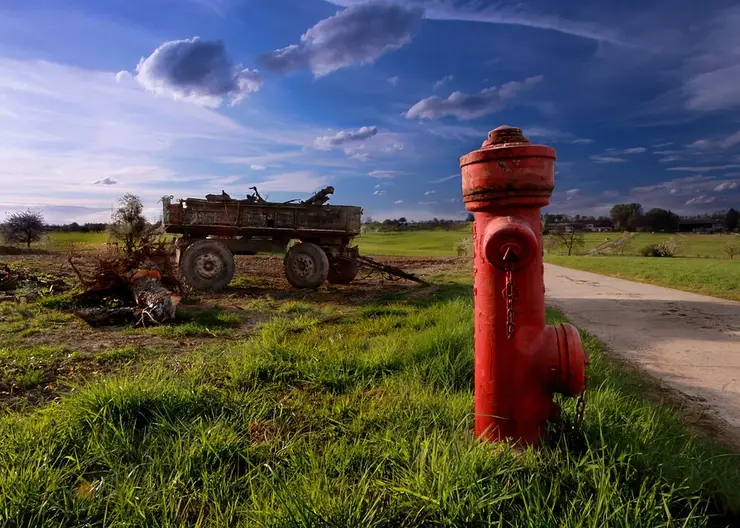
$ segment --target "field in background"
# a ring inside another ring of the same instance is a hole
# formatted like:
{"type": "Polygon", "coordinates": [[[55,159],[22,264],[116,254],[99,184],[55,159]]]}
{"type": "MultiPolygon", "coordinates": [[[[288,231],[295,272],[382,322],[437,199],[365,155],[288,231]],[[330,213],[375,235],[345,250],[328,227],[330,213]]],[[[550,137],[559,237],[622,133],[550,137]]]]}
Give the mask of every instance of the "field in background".
{"type": "MultiPolygon", "coordinates": [[[[641,248],[647,245],[653,245],[666,240],[673,239],[678,245],[677,256],[698,258],[728,258],[723,249],[723,245],[729,240],[736,240],[740,243],[740,237],[731,234],[717,235],[686,234],[668,233],[634,233],[630,243],[624,254],[638,256],[641,248]]],[[[585,245],[578,253],[585,253],[603,244],[618,240],[622,237],[622,233],[610,232],[612,233],[587,233],[583,234],[585,245]]],[[[566,250],[560,249],[549,252],[553,254],[567,254],[566,250]]]]}
{"type": "Polygon", "coordinates": [[[370,256],[456,256],[455,244],[465,237],[471,236],[471,227],[467,225],[464,229],[448,231],[444,230],[384,232],[373,232],[365,233],[356,239],[361,253],[370,256]]]}
{"type": "MultiPolygon", "coordinates": [[[[68,312],[69,296],[48,297],[33,304],[0,303],[0,408],[0,513],[0,523],[12,526],[327,526],[492,526],[504,519],[509,526],[735,526],[740,512],[740,465],[722,449],[689,433],[675,413],[645,397],[653,391],[605,360],[597,343],[586,335],[590,385],[582,436],[551,434],[548,449],[520,453],[505,445],[481,444],[472,438],[473,315],[470,259],[406,259],[405,268],[435,282],[433,287],[365,279],[346,287],[329,287],[310,292],[288,288],[277,257],[237,257],[238,274],[231,288],[220,294],[189,297],[176,324],[144,329],[119,328],[91,329],[68,312]]],[[[14,262],[55,269],[64,259],[42,254],[29,261],[13,256],[14,262]]],[[[575,399],[564,402],[566,422],[573,418],[575,399]]],[[[550,322],[561,320],[560,314],[548,312],[550,322]]]]}

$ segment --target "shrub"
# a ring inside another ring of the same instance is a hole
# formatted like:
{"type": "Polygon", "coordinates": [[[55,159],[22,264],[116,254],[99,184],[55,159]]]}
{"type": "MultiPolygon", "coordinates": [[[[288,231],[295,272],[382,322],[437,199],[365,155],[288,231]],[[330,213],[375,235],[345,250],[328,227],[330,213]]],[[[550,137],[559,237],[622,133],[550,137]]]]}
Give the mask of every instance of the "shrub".
{"type": "Polygon", "coordinates": [[[677,242],[673,239],[669,239],[656,244],[643,246],[640,250],[640,255],[648,257],[673,257],[678,252],[679,246],[677,242]]]}
{"type": "Polygon", "coordinates": [[[471,236],[466,236],[455,243],[453,248],[457,256],[471,256],[473,247],[473,240],[471,236]]]}

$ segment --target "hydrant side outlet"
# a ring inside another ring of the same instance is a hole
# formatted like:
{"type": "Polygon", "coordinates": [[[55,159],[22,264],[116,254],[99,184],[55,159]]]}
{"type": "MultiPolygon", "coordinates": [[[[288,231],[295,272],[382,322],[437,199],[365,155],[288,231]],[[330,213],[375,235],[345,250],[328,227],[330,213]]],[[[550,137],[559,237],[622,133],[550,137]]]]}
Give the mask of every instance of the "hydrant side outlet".
{"type": "Polygon", "coordinates": [[[487,440],[509,439],[526,444],[537,444],[545,431],[547,421],[557,417],[560,411],[552,399],[555,392],[571,396],[581,393],[585,386],[585,367],[587,361],[577,330],[570,325],[546,326],[540,209],[548,204],[554,187],[555,150],[547,146],[530,144],[519,128],[499,127],[491,132],[481,148],[460,158],[463,198],[467,209],[476,216],[473,227],[474,247],[475,362],[475,434],[487,440]]]}

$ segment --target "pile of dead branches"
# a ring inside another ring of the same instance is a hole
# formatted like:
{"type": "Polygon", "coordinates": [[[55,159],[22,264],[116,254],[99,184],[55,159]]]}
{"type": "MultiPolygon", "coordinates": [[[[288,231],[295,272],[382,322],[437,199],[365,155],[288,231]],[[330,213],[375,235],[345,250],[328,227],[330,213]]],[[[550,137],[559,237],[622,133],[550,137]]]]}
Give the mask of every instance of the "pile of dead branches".
{"type": "Polygon", "coordinates": [[[185,292],[183,285],[173,265],[174,245],[153,232],[132,252],[97,257],[92,273],[86,274],[82,272],[79,265],[83,257],[72,254],[68,260],[85,290],[73,297],[84,307],[76,309],[73,313],[92,326],[114,325],[132,323],[138,326],[156,325],[174,319],[177,307],[185,292]]]}
{"type": "Polygon", "coordinates": [[[3,300],[16,300],[30,296],[34,296],[47,295],[67,291],[69,288],[65,281],[57,277],[46,275],[37,275],[21,268],[11,267],[4,263],[0,263],[0,292],[4,293],[0,298],[3,300]]]}

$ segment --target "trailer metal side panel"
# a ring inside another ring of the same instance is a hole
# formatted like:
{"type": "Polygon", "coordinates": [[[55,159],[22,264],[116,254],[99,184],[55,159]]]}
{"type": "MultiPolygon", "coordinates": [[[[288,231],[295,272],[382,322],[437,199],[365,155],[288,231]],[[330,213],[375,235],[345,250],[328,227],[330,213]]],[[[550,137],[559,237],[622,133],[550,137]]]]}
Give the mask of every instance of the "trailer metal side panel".
{"type": "Polygon", "coordinates": [[[263,236],[278,235],[283,237],[292,233],[322,233],[347,237],[357,236],[360,232],[362,208],[347,206],[292,204],[256,204],[241,200],[212,200],[188,199],[174,205],[166,200],[164,208],[164,220],[166,231],[174,233],[205,233],[225,235],[225,236],[251,234],[263,236]]]}

